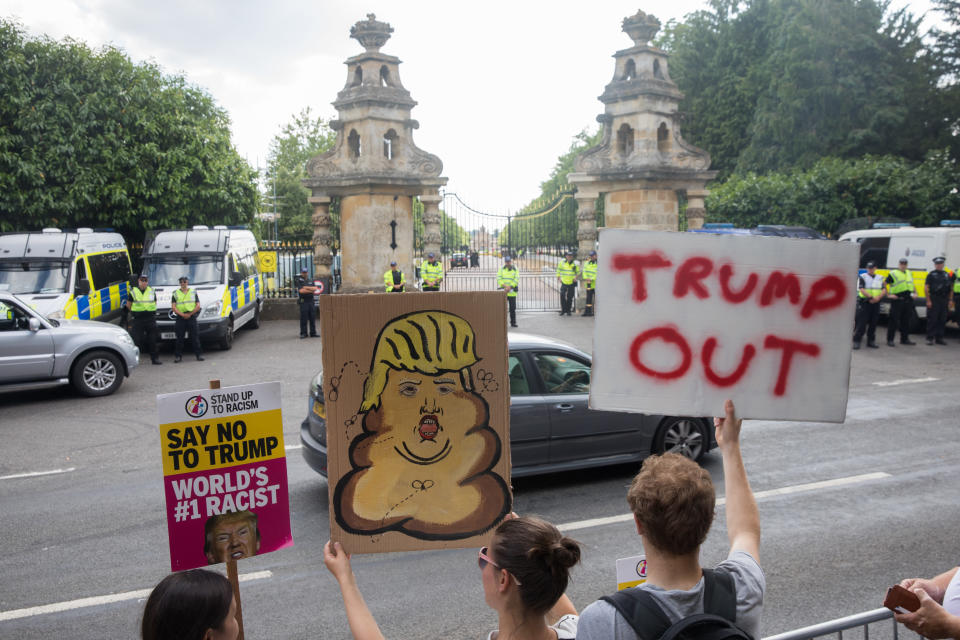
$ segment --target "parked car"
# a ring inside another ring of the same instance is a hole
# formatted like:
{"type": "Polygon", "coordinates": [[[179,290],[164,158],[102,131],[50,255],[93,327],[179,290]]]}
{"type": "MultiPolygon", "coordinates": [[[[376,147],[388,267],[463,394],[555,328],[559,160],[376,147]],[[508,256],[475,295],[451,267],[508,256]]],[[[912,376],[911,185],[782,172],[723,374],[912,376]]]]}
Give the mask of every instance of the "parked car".
{"type": "MultiPolygon", "coordinates": [[[[509,382],[511,397],[510,418],[512,473],[515,477],[641,461],[651,453],[676,452],[698,461],[708,451],[716,446],[710,422],[703,418],[626,413],[591,410],[587,407],[592,357],[574,347],[553,339],[533,335],[510,333],[509,338],[509,382]]],[[[326,420],[322,371],[312,379],[309,391],[308,412],[301,426],[302,455],[309,466],[326,478],[327,472],[326,420]]]]}
{"type": "Polygon", "coordinates": [[[455,253],[451,255],[450,264],[450,269],[459,267],[468,268],[469,266],[467,255],[464,253],[455,253]]]}
{"type": "Polygon", "coordinates": [[[116,391],[130,371],[138,365],[139,350],[128,333],[118,326],[103,322],[83,320],[57,320],[48,318],[32,308],[22,299],[6,291],[0,290],[0,392],[21,391],[70,384],[83,395],[92,396],[108,395],[116,391]]]}

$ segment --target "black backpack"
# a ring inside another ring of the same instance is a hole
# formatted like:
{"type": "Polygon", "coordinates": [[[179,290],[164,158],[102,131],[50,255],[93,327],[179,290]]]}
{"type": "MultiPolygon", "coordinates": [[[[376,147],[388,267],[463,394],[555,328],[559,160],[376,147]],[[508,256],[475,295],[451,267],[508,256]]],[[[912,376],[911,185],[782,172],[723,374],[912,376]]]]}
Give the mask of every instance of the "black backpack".
{"type": "Polygon", "coordinates": [[[750,635],[736,625],[736,595],[733,577],[727,572],[704,569],[704,613],[694,614],[672,623],[652,596],[642,588],[631,588],[600,598],[612,604],[634,630],[640,640],[753,640],[750,635]]]}

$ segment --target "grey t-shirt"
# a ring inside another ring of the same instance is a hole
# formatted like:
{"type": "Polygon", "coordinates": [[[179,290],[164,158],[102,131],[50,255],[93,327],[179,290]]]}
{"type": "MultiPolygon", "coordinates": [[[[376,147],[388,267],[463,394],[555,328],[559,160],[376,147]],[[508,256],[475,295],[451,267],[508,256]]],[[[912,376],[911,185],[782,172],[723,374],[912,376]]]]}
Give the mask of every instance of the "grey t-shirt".
{"type": "MultiPolygon", "coordinates": [[[[737,599],[736,624],[754,638],[759,638],[760,622],[765,585],[765,578],[761,567],[751,555],[743,551],[734,551],[716,567],[733,575],[737,599]]],[[[577,634],[577,640],[636,640],[637,636],[630,624],[606,601],[599,600],[586,607],[581,613],[577,634]]],[[[632,588],[648,590],[672,623],[690,615],[703,612],[703,592],[704,582],[702,577],[693,588],[687,591],[677,590],[665,590],[657,586],[646,583],[632,588]]]]}

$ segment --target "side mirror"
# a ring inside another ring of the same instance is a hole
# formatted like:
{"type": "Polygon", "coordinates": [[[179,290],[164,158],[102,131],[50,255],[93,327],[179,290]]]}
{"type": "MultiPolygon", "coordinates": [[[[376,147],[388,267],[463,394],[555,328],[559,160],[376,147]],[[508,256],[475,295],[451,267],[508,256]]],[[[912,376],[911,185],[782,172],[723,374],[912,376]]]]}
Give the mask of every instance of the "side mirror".
{"type": "Polygon", "coordinates": [[[90,284],[89,280],[84,278],[79,280],[75,288],[75,295],[80,296],[84,296],[89,295],[90,291],[90,284]]]}
{"type": "Polygon", "coordinates": [[[233,271],[235,272],[231,272],[229,279],[229,286],[234,287],[239,286],[242,282],[242,278],[239,272],[233,271]]]}
{"type": "Polygon", "coordinates": [[[41,323],[38,319],[34,317],[30,317],[28,321],[28,327],[30,331],[35,332],[39,331],[41,327],[41,323]]]}

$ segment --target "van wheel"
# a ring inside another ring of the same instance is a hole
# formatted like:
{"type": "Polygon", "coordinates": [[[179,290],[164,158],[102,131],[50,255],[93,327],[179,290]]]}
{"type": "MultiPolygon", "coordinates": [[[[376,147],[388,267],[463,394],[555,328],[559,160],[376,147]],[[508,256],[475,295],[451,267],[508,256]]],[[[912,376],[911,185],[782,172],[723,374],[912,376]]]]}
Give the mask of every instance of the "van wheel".
{"type": "Polygon", "coordinates": [[[705,452],[707,445],[707,434],[702,420],[696,418],[678,417],[669,417],[664,419],[656,434],[653,443],[653,451],[656,455],[668,452],[680,454],[694,461],[699,461],[705,452]]]}
{"type": "Polygon", "coordinates": [[[222,350],[230,350],[232,347],[234,339],[234,325],[233,318],[230,318],[224,335],[219,342],[219,348],[222,350]]]}
{"type": "Polygon", "coordinates": [[[71,383],[78,392],[86,396],[102,396],[112,394],[121,386],[123,379],[123,365],[117,355],[109,351],[97,350],[84,354],[74,364],[71,371],[71,383]]]}
{"type": "Polygon", "coordinates": [[[251,330],[259,329],[261,320],[260,318],[261,308],[259,302],[255,308],[255,313],[253,319],[247,324],[251,330]]]}

